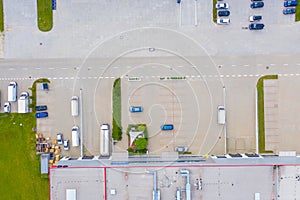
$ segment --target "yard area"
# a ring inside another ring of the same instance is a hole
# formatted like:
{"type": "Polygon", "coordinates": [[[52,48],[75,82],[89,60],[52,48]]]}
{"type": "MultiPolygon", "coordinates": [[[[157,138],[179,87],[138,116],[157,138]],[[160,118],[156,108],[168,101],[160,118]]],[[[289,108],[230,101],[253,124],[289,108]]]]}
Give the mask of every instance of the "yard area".
{"type": "Polygon", "coordinates": [[[0,114],[0,125],[1,129],[0,140],[0,153],[1,157],[0,168],[1,173],[0,186],[1,199],[13,200],[18,199],[40,199],[38,200],[49,199],[49,189],[48,178],[44,176],[42,177],[40,173],[40,162],[39,157],[35,153],[35,134],[31,129],[36,126],[36,121],[33,113],[25,114],[10,113],[12,114],[0,114]]]}

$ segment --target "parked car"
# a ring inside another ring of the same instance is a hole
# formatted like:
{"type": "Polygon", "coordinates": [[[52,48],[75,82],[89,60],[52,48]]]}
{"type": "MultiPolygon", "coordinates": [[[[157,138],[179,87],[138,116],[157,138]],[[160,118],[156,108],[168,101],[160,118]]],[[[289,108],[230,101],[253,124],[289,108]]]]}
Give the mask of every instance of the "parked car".
{"type": "Polygon", "coordinates": [[[42,111],[47,110],[47,106],[45,105],[39,105],[41,106],[36,106],[36,111],[42,111]]]}
{"type": "Polygon", "coordinates": [[[251,8],[259,8],[264,7],[264,2],[260,1],[259,2],[255,2],[250,5],[251,8]]]}
{"type": "Polygon", "coordinates": [[[218,18],[217,20],[217,24],[222,25],[226,25],[230,23],[230,19],[226,18],[218,18]]]}
{"type": "Polygon", "coordinates": [[[4,112],[6,113],[10,113],[11,111],[11,107],[9,102],[5,102],[4,105],[4,112]]]}
{"type": "Polygon", "coordinates": [[[249,25],[249,29],[252,30],[260,30],[264,28],[264,24],[258,23],[253,23],[249,25]]]}
{"type": "Polygon", "coordinates": [[[224,16],[229,16],[230,15],[230,11],[226,10],[221,10],[223,11],[218,11],[218,15],[219,17],[224,16]]]}
{"type": "Polygon", "coordinates": [[[188,151],[188,147],[184,146],[177,146],[175,149],[176,152],[187,152],[188,151]]]}
{"type": "Polygon", "coordinates": [[[36,113],[36,118],[43,118],[48,117],[48,112],[38,112],[40,113],[36,113]]]}
{"type": "Polygon", "coordinates": [[[143,110],[144,109],[140,106],[130,106],[129,111],[133,113],[136,112],[142,112],[143,110]]]}
{"type": "Polygon", "coordinates": [[[296,9],[294,8],[286,8],[288,9],[284,9],[283,12],[284,15],[292,14],[296,13],[296,9]]]}
{"type": "Polygon", "coordinates": [[[217,3],[215,6],[216,9],[228,9],[229,8],[229,4],[227,3],[217,3]]]}
{"type": "Polygon", "coordinates": [[[297,6],[298,2],[299,1],[284,1],[284,7],[292,7],[297,6]]]}
{"type": "Polygon", "coordinates": [[[166,130],[173,130],[174,127],[173,124],[165,124],[161,125],[161,130],[165,131],[166,130]]]}
{"type": "Polygon", "coordinates": [[[57,143],[59,144],[63,144],[63,135],[60,133],[58,133],[57,136],[57,143]]]}
{"type": "Polygon", "coordinates": [[[64,146],[64,150],[69,150],[69,140],[64,140],[63,145],[64,146]]]}
{"type": "Polygon", "coordinates": [[[261,16],[253,15],[255,16],[250,16],[249,19],[250,22],[259,21],[262,19],[262,16],[261,16]]]}

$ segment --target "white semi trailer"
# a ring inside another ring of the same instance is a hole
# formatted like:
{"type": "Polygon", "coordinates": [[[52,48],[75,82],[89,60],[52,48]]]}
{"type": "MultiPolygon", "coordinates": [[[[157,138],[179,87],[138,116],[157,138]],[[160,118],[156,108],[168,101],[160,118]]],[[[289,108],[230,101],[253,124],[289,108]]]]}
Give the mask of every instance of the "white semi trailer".
{"type": "Polygon", "coordinates": [[[110,155],[110,129],[109,124],[102,124],[100,128],[100,156],[106,157],[110,155]]]}

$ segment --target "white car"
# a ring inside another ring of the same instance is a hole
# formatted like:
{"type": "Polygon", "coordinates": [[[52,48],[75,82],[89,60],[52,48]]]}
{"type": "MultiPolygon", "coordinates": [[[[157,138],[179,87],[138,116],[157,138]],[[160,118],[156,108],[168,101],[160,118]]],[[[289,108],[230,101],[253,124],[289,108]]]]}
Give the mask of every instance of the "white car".
{"type": "Polygon", "coordinates": [[[4,112],[6,113],[10,113],[11,112],[10,103],[9,102],[5,102],[4,105],[4,112]]]}
{"type": "Polygon", "coordinates": [[[57,143],[59,144],[63,144],[63,137],[61,133],[58,133],[57,136],[57,143]]]}
{"type": "Polygon", "coordinates": [[[215,5],[216,9],[228,9],[229,8],[229,4],[227,3],[218,3],[215,5]]]}
{"type": "Polygon", "coordinates": [[[225,25],[230,24],[230,19],[226,18],[218,18],[217,20],[217,24],[221,25],[225,25]]]}
{"type": "Polygon", "coordinates": [[[63,145],[64,146],[64,150],[69,150],[69,140],[64,140],[63,145]]]}

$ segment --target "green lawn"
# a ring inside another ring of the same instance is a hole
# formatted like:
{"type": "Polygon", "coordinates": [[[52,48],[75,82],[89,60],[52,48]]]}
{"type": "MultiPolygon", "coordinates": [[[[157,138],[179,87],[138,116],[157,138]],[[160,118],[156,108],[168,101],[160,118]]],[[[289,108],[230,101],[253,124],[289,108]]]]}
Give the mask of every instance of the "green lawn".
{"type": "Polygon", "coordinates": [[[300,21],[300,5],[298,2],[298,6],[297,4],[296,8],[295,21],[300,21]]]}
{"type": "Polygon", "coordinates": [[[217,0],[213,0],[212,3],[213,1],[213,22],[216,23],[217,21],[217,9],[215,7],[216,3],[217,5],[217,0]]]}
{"type": "Polygon", "coordinates": [[[264,95],[263,84],[263,80],[268,79],[278,79],[278,75],[267,75],[260,78],[257,83],[257,94],[258,118],[258,122],[259,146],[259,152],[262,153],[272,153],[272,151],[268,150],[265,149],[265,136],[264,117],[264,95]]]}
{"type": "Polygon", "coordinates": [[[34,199],[38,200],[49,199],[49,189],[48,178],[42,177],[40,173],[40,164],[39,157],[35,153],[35,134],[31,129],[36,126],[36,121],[33,113],[25,114],[20,114],[14,113],[12,114],[0,114],[0,125],[1,129],[0,140],[0,169],[1,173],[0,184],[0,199],[11,200],[23,200],[34,199]]]}
{"type": "Polygon", "coordinates": [[[52,0],[37,0],[37,8],[38,24],[38,28],[42,31],[46,32],[51,30],[53,26],[53,21],[52,4],[52,0]]]}
{"type": "Polygon", "coordinates": [[[113,120],[112,125],[113,123],[112,132],[112,136],[114,140],[120,140],[122,139],[122,135],[121,116],[121,79],[119,78],[117,79],[116,79],[113,85],[113,110],[113,120]]]}
{"type": "Polygon", "coordinates": [[[0,0],[0,31],[3,32],[4,30],[4,19],[3,4],[3,0],[0,0]]]}

